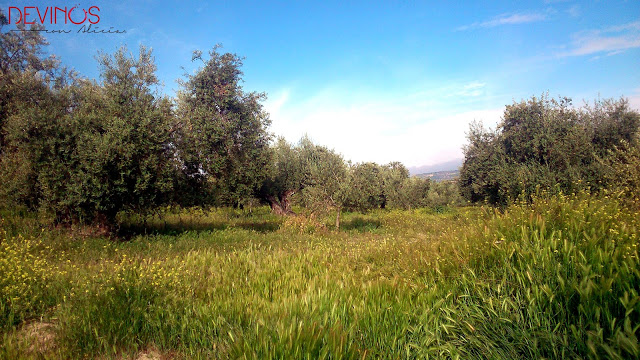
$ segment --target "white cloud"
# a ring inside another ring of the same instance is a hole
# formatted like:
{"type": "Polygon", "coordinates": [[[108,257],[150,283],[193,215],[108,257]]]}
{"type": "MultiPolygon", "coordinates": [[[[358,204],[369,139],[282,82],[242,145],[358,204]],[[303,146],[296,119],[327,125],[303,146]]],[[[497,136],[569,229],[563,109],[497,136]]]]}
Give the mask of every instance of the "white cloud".
{"type": "Polygon", "coordinates": [[[484,83],[477,82],[473,82],[463,86],[463,88],[460,92],[456,93],[461,96],[465,96],[474,97],[480,96],[484,94],[484,88],[486,84],[484,83]]]}
{"type": "Polygon", "coordinates": [[[628,96],[628,99],[630,107],[638,111],[640,111],[640,88],[637,88],[632,95],[628,96]]]}
{"type": "Polygon", "coordinates": [[[499,26],[504,25],[512,25],[536,22],[543,21],[547,19],[547,15],[545,13],[535,12],[528,13],[523,13],[505,14],[501,15],[489,20],[481,22],[477,22],[459,27],[455,30],[461,31],[474,29],[479,28],[490,28],[499,26]]]}
{"type": "Polygon", "coordinates": [[[600,30],[590,30],[574,34],[569,50],[558,54],[560,57],[581,56],[599,53],[606,53],[607,56],[619,54],[629,49],[640,47],[640,21],[630,23],[611,27],[600,30]]]}
{"type": "Polygon", "coordinates": [[[637,31],[640,30],[640,21],[636,21],[630,23],[621,25],[613,26],[607,28],[602,31],[605,32],[609,32],[607,33],[615,32],[619,32],[629,30],[633,30],[637,31]]]}
{"type": "Polygon", "coordinates": [[[347,93],[338,89],[327,89],[299,102],[288,101],[289,91],[285,90],[264,107],[271,113],[272,122],[271,131],[286,138],[291,142],[295,142],[306,133],[317,143],[333,148],[347,159],[357,162],[370,161],[381,163],[400,161],[409,166],[429,165],[462,157],[462,147],[465,142],[470,121],[481,120],[488,126],[496,125],[504,108],[486,108],[481,105],[465,103],[460,94],[467,93],[471,97],[477,96],[476,91],[482,91],[486,84],[477,81],[456,87],[448,85],[445,90],[436,89],[393,97],[373,96],[368,99],[360,94],[347,93]],[[424,93],[442,94],[442,98],[425,100],[424,93]],[[357,98],[364,100],[351,100],[357,98]]]}
{"type": "Polygon", "coordinates": [[[575,18],[575,17],[579,17],[581,14],[582,13],[580,5],[574,5],[569,8],[566,11],[568,15],[575,18]]]}
{"type": "Polygon", "coordinates": [[[289,99],[290,93],[290,89],[284,89],[277,95],[273,98],[269,98],[264,104],[265,110],[271,114],[278,113],[280,109],[289,99]]]}

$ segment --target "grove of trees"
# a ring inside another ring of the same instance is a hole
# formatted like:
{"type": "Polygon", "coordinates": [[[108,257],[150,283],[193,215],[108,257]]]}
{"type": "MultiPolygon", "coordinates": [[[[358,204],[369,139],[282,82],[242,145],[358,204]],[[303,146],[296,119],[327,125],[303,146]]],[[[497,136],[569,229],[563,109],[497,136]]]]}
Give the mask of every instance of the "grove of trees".
{"type": "MultiPolygon", "coordinates": [[[[0,31],[0,203],[6,206],[18,205],[52,214],[57,224],[90,222],[112,226],[120,210],[149,211],[163,204],[231,206],[238,207],[257,200],[269,205],[275,214],[292,215],[294,203],[311,210],[336,211],[335,227],[339,228],[341,210],[406,209],[463,204],[467,201],[504,205],[517,198],[527,199],[541,189],[568,193],[587,188],[595,190],[618,185],[632,197],[638,187],[640,114],[630,109],[626,101],[603,100],[576,109],[568,98],[553,99],[543,96],[507,106],[502,121],[494,132],[476,124],[470,130],[459,182],[436,183],[410,175],[404,164],[351,163],[331,149],[314,143],[307,135],[294,145],[269,133],[270,120],[261,103],[267,95],[242,89],[242,58],[215,47],[206,55],[196,50],[192,59],[202,65],[195,73],[184,75],[175,99],[161,95],[152,51],[142,46],[135,55],[123,46],[113,54],[99,53],[100,81],[90,80],[64,68],[54,56],[44,57],[45,40],[38,31],[0,31]]],[[[9,23],[0,11],[0,30],[9,23]]]]}
{"type": "Polygon", "coordinates": [[[551,99],[544,95],[539,98],[535,97],[506,107],[503,118],[494,131],[487,130],[478,124],[472,125],[468,135],[469,143],[465,149],[465,157],[460,176],[460,189],[466,199],[473,202],[484,201],[496,205],[505,205],[512,201],[523,197],[528,199],[539,190],[570,193],[588,189],[594,191],[626,184],[627,191],[632,191],[629,185],[635,186],[635,190],[640,190],[635,179],[640,165],[638,157],[640,114],[630,109],[627,100],[600,100],[591,105],[587,104],[578,108],[573,107],[570,98],[551,99]]]}
{"type": "MultiPolygon", "coordinates": [[[[292,201],[313,210],[335,210],[338,228],[341,209],[366,211],[377,208],[408,208],[426,206],[431,181],[410,177],[406,168],[398,162],[382,166],[374,163],[352,164],[331,149],[315,144],[307,136],[294,145],[281,138],[276,139],[267,131],[271,121],[261,105],[266,94],[244,91],[242,87],[242,58],[234,54],[221,52],[217,45],[206,55],[194,51],[193,60],[202,64],[196,72],[183,78],[175,100],[161,94],[152,51],[142,46],[136,55],[123,46],[113,54],[99,53],[100,81],[90,80],[62,67],[55,57],[43,55],[46,41],[38,31],[1,32],[0,72],[0,200],[4,206],[20,205],[52,214],[57,224],[91,222],[110,227],[121,210],[145,212],[164,204],[233,206],[238,208],[255,199],[270,205],[274,212],[282,215],[293,214],[292,201]]],[[[6,17],[1,15],[2,26],[7,25],[6,17]]]]}
{"type": "Polygon", "coordinates": [[[363,163],[353,164],[344,161],[340,155],[325,147],[315,144],[307,137],[303,137],[297,145],[292,145],[282,138],[278,138],[271,150],[272,159],[269,173],[258,194],[260,198],[269,203],[274,212],[280,214],[292,214],[292,198],[297,195],[297,202],[305,207],[313,210],[332,209],[336,210],[336,227],[339,227],[341,209],[364,211],[381,208],[412,208],[429,205],[428,199],[431,182],[427,179],[409,177],[409,171],[400,163],[396,162],[385,165],[379,165],[375,163],[363,163]]]}

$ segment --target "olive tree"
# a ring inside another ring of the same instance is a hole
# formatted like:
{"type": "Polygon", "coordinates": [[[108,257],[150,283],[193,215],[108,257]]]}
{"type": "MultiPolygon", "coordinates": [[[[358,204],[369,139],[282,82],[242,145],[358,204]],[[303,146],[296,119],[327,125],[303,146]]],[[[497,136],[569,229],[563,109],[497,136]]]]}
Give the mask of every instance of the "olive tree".
{"type": "Polygon", "coordinates": [[[187,75],[178,94],[178,107],[177,112],[180,123],[180,131],[176,139],[176,144],[183,174],[199,187],[212,186],[217,198],[215,203],[241,206],[243,201],[254,193],[267,175],[270,135],[267,131],[270,121],[261,103],[266,97],[265,93],[245,92],[242,87],[242,59],[234,54],[217,52],[220,46],[216,46],[209,53],[209,58],[205,59],[200,51],[195,52],[193,60],[202,62],[203,66],[192,75],[187,75]]]}
{"type": "Polygon", "coordinates": [[[506,107],[502,120],[494,132],[473,124],[468,135],[469,144],[464,149],[465,157],[460,176],[460,189],[466,199],[472,201],[485,201],[497,205],[506,205],[511,200],[523,196],[527,199],[540,188],[568,193],[587,187],[598,190],[604,186],[606,168],[599,159],[611,156],[611,150],[625,142],[631,142],[640,127],[640,114],[630,109],[626,100],[600,100],[575,109],[568,98],[550,99],[544,95],[539,98],[533,98],[506,107]]]}
{"type": "Polygon", "coordinates": [[[294,146],[288,142],[283,137],[279,137],[270,149],[270,160],[268,166],[268,173],[259,191],[258,196],[269,204],[273,212],[280,215],[285,215],[294,214],[291,207],[291,197],[303,189],[306,165],[302,157],[302,152],[300,146],[294,146]]]}
{"type": "Polygon", "coordinates": [[[302,188],[302,197],[305,204],[314,210],[336,210],[336,228],[339,229],[341,212],[345,205],[349,195],[351,179],[352,179],[348,165],[338,153],[326,147],[314,144],[308,137],[304,137],[299,144],[299,148],[303,171],[302,188]]]}
{"type": "Polygon", "coordinates": [[[352,177],[350,187],[351,187],[348,198],[347,207],[354,210],[365,211],[382,207],[384,199],[384,184],[383,180],[384,168],[377,164],[370,162],[354,164],[350,167],[351,177],[352,177]]]}
{"type": "Polygon", "coordinates": [[[39,89],[34,89],[33,86],[39,87],[41,82],[45,82],[56,79],[56,74],[62,70],[54,56],[45,56],[44,48],[49,44],[39,30],[43,29],[42,25],[36,24],[27,29],[23,22],[16,25],[16,31],[4,31],[9,22],[5,14],[0,8],[0,154],[2,154],[5,142],[6,131],[4,128],[8,117],[15,112],[22,111],[18,107],[35,99],[39,89]]]}
{"type": "Polygon", "coordinates": [[[155,74],[156,68],[151,51],[141,46],[137,56],[131,55],[124,46],[111,55],[101,54],[97,57],[101,67],[102,85],[87,83],[77,89],[82,100],[73,113],[73,124],[77,132],[77,144],[74,150],[76,163],[70,179],[70,197],[73,211],[89,217],[100,216],[109,223],[113,222],[118,211],[127,208],[142,210],[150,208],[167,200],[172,189],[174,163],[170,143],[170,135],[173,124],[169,100],[154,93],[158,80],[155,74]]]}
{"type": "Polygon", "coordinates": [[[45,82],[29,76],[16,77],[32,88],[32,101],[22,101],[12,110],[7,122],[7,150],[1,161],[7,170],[3,175],[11,180],[6,183],[23,188],[16,201],[53,212],[57,223],[67,223],[78,220],[99,222],[109,227],[113,225],[118,211],[128,208],[142,210],[150,208],[166,200],[172,188],[173,156],[170,146],[171,113],[168,100],[154,94],[153,87],[158,83],[155,73],[156,68],[150,51],[142,47],[136,58],[124,48],[120,49],[113,55],[100,54],[102,84],[80,79],[60,88],[51,87],[45,82]]]}

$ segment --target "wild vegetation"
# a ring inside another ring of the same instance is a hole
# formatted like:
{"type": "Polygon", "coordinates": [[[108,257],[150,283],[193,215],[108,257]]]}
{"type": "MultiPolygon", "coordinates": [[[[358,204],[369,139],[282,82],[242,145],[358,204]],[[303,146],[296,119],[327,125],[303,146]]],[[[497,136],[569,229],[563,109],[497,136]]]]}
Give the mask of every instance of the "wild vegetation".
{"type": "MultiPolygon", "coordinates": [[[[266,94],[242,90],[242,58],[214,47],[207,56],[195,51],[193,60],[203,63],[192,75],[185,75],[175,100],[160,94],[152,52],[142,46],[135,57],[125,48],[98,57],[102,80],[88,80],[41,53],[46,41],[36,31],[0,33],[0,359],[41,358],[423,358],[601,358],[624,359],[640,357],[640,263],[638,252],[640,217],[640,115],[623,100],[601,100],[578,109],[567,99],[534,98],[507,106],[501,123],[494,131],[472,126],[459,180],[439,183],[411,176],[403,164],[354,163],[305,136],[295,144],[269,134],[270,118],[260,105],[266,94]]],[[[8,22],[0,11],[0,29],[8,22]]]]}
{"type": "Polygon", "coordinates": [[[379,210],[368,214],[344,213],[342,231],[333,231],[330,218],[282,217],[274,215],[265,207],[249,210],[215,209],[168,209],[149,217],[130,214],[121,219],[133,236],[126,242],[83,235],[83,228],[42,230],[44,220],[28,215],[4,212],[0,261],[2,310],[2,358],[40,357],[33,345],[43,333],[29,334],[33,323],[48,324],[51,342],[41,349],[47,356],[61,358],[92,356],[129,357],[151,350],[170,358],[457,358],[636,358],[640,353],[638,330],[640,307],[640,264],[638,256],[639,214],[622,206],[615,195],[598,196],[581,193],[571,196],[536,197],[531,204],[513,204],[502,213],[487,207],[451,208],[442,214],[427,210],[379,210]]]}

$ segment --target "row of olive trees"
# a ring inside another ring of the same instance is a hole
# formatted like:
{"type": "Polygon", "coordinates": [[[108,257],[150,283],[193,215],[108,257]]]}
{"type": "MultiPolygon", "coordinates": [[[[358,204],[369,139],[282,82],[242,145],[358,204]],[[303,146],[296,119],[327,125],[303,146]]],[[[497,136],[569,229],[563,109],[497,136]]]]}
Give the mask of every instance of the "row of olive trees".
{"type": "Polygon", "coordinates": [[[341,209],[363,211],[375,209],[393,208],[406,209],[437,206],[458,205],[462,203],[455,183],[433,183],[428,179],[409,176],[409,172],[405,166],[398,162],[382,165],[370,162],[353,164],[345,161],[340,155],[325,147],[314,144],[308,137],[303,137],[297,145],[290,144],[282,138],[278,138],[271,150],[271,158],[268,176],[261,186],[258,196],[270,204],[273,211],[278,214],[292,214],[292,204],[294,197],[300,205],[313,210],[321,210],[332,209],[336,211],[336,227],[339,227],[341,209]]]}
{"type": "Polygon", "coordinates": [[[638,139],[640,124],[640,113],[629,108],[627,100],[603,100],[578,108],[572,107],[569,99],[563,98],[556,100],[543,96],[507,106],[502,120],[495,131],[489,131],[476,124],[472,126],[468,135],[469,143],[465,149],[465,157],[460,176],[460,190],[468,201],[484,201],[497,205],[504,205],[518,198],[529,198],[539,190],[560,191],[566,194],[589,188],[592,191],[622,185],[630,195],[634,191],[640,192],[636,178],[640,164],[638,157],[640,143],[638,139]]]}
{"type": "MultiPolygon", "coordinates": [[[[117,213],[124,209],[144,211],[168,202],[191,204],[212,203],[236,205],[254,192],[265,179],[271,137],[267,130],[269,120],[260,103],[265,95],[246,91],[240,87],[242,59],[232,53],[220,54],[215,47],[205,60],[200,52],[193,59],[203,61],[195,75],[187,75],[175,101],[159,94],[155,63],[150,50],[142,47],[136,56],[122,48],[112,55],[98,55],[101,82],[90,81],[60,67],[55,58],[42,56],[46,41],[37,30],[0,32],[0,199],[3,205],[21,204],[55,214],[56,222],[97,221],[113,225],[117,213]]],[[[7,18],[0,12],[0,28],[7,25],[7,18]]]]}
{"type": "MultiPolygon", "coordinates": [[[[120,210],[148,211],[162,204],[241,206],[250,199],[257,198],[270,205],[275,213],[291,214],[291,198],[295,194],[302,205],[312,208],[336,209],[339,217],[341,209],[366,210],[377,208],[410,208],[428,205],[430,181],[410,177],[406,168],[398,162],[383,166],[371,163],[353,164],[344,161],[340,155],[305,138],[294,146],[281,139],[274,142],[267,129],[271,121],[261,104],[265,94],[243,91],[242,86],[242,59],[234,54],[219,52],[216,45],[206,58],[201,52],[194,53],[193,61],[201,61],[201,66],[194,74],[184,76],[175,100],[159,95],[156,68],[151,51],[142,46],[135,56],[124,47],[112,54],[99,54],[100,82],[88,80],[64,69],[52,58],[41,55],[46,42],[37,31],[0,32],[0,168],[0,200],[5,204],[20,204],[54,214],[57,224],[77,221],[98,222],[111,226],[120,210]]],[[[6,17],[0,16],[0,25],[7,25],[6,17]]]]}

